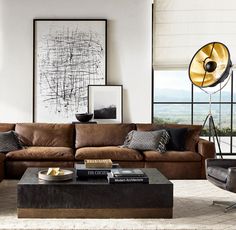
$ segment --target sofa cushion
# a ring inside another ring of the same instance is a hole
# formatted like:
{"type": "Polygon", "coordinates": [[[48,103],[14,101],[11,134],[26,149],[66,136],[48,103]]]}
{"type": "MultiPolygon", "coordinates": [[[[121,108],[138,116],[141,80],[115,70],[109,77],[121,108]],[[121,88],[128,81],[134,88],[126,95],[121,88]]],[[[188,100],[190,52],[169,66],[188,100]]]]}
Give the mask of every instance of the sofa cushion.
{"type": "Polygon", "coordinates": [[[0,154],[0,162],[3,162],[4,161],[6,157],[5,154],[1,153],[0,154]]]}
{"type": "Polygon", "coordinates": [[[184,151],[185,149],[185,144],[186,136],[188,129],[186,128],[167,128],[167,130],[170,136],[169,142],[167,144],[166,148],[167,150],[184,151]]]}
{"type": "Polygon", "coordinates": [[[166,144],[169,140],[169,135],[167,131],[166,130],[146,131],[139,131],[133,130],[129,132],[127,136],[123,146],[121,147],[125,147],[129,148],[143,151],[144,150],[153,150],[163,152],[167,151],[166,150],[166,144]]]}
{"type": "Polygon", "coordinates": [[[116,161],[139,161],[143,159],[143,157],[141,153],[136,150],[114,146],[107,146],[105,147],[86,147],[80,148],[76,150],[75,158],[76,160],[93,159],[110,159],[116,161]]]}
{"type": "Polygon", "coordinates": [[[151,161],[146,161],[145,164],[145,168],[157,168],[163,175],[169,179],[201,179],[202,164],[201,161],[186,162],[182,162],[178,161],[179,162],[175,162],[151,161]]]}
{"type": "Polygon", "coordinates": [[[145,151],[143,152],[145,161],[154,161],[173,162],[180,162],[197,161],[201,161],[201,157],[198,153],[189,151],[168,151],[164,153],[162,153],[155,151],[145,151]]]}
{"type": "Polygon", "coordinates": [[[209,166],[211,167],[207,167],[207,174],[211,177],[212,177],[217,180],[225,183],[227,181],[228,173],[228,169],[226,168],[214,166],[209,166]]]}
{"type": "Polygon", "coordinates": [[[74,156],[73,149],[66,147],[26,147],[26,148],[19,150],[10,152],[6,154],[7,161],[8,160],[22,160],[39,161],[51,161],[49,160],[58,161],[69,161],[74,160],[74,156]]]}
{"type": "Polygon", "coordinates": [[[191,151],[193,152],[197,151],[197,144],[202,127],[201,125],[193,125],[175,124],[144,124],[139,123],[141,124],[136,124],[137,131],[138,130],[143,131],[147,131],[160,129],[177,128],[187,128],[188,130],[186,135],[185,146],[185,150],[191,151]]]}
{"type": "Polygon", "coordinates": [[[74,131],[73,127],[75,127],[71,124],[58,124],[36,123],[17,123],[15,129],[16,133],[19,135],[22,142],[25,146],[37,146],[58,147],[73,147],[73,142],[74,144],[73,137],[74,131]]]}
{"type": "Polygon", "coordinates": [[[136,129],[139,131],[150,131],[157,130],[161,129],[164,125],[162,124],[158,124],[154,123],[150,124],[146,123],[137,123],[136,125],[136,129]]]}
{"type": "Polygon", "coordinates": [[[118,146],[123,144],[126,137],[126,136],[130,131],[135,129],[135,124],[78,124],[75,126],[76,132],[76,148],[85,147],[89,147],[110,146],[118,146]]]}
{"type": "Polygon", "coordinates": [[[9,123],[0,123],[0,132],[6,132],[12,130],[16,129],[15,128],[15,124],[9,123]]]}
{"type": "Polygon", "coordinates": [[[5,169],[5,163],[4,165],[5,161],[4,163],[5,158],[5,154],[1,153],[0,154],[0,183],[4,178],[5,171],[4,173],[5,169]]]}

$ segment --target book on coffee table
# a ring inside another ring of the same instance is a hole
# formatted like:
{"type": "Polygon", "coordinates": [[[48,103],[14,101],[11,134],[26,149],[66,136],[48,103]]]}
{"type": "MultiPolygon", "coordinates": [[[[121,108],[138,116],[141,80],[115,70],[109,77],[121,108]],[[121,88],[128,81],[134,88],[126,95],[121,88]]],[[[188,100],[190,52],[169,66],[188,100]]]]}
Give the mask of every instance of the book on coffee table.
{"type": "Polygon", "coordinates": [[[118,177],[114,177],[112,173],[107,173],[107,177],[108,183],[113,184],[118,183],[116,184],[123,183],[143,183],[147,184],[149,183],[149,179],[145,173],[143,176],[126,176],[118,177]]]}
{"type": "Polygon", "coordinates": [[[114,177],[143,177],[145,176],[144,172],[140,169],[129,169],[119,168],[115,168],[117,169],[113,169],[112,168],[111,173],[114,177]]]}
{"type": "Polygon", "coordinates": [[[114,168],[118,168],[119,166],[119,164],[113,163],[112,166],[112,168],[86,168],[85,164],[75,164],[76,172],[77,177],[87,178],[92,177],[107,177],[107,173],[111,172],[111,169],[114,168]]]}

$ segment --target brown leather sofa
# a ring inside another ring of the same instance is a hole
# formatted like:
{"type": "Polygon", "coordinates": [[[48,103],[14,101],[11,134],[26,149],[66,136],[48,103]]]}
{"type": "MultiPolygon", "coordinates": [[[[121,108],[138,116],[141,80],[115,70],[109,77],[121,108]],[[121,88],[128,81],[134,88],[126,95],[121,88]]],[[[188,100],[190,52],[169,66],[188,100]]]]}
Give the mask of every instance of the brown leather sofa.
{"type": "Polygon", "coordinates": [[[16,130],[22,142],[25,147],[20,150],[10,152],[6,154],[0,153],[0,162],[4,162],[4,171],[0,172],[0,177],[3,177],[4,173],[6,178],[20,178],[27,167],[73,167],[75,162],[80,162],[86,159],[101,158],[108,158],[118,163],[123,167],[158,168],[168,179],[196,179],[205,178],[205,158],[215,158],[215,150],[214,143],[199,139],[199,135],[201,130],[201,126],[183,125],[171,125],[141,124],[79,124],[75,125],[71,124],[57,124],[31,123],[3,124],[0,124],[0,131],[16,130]],[[147,151],[141,152],[133,149],[123,148],[120,147],[124,142],[126,135],[132,130],[153,130],[168,127],[184,127],[188,128],[187,137],[185,141],[185,145],[186,151],[169,151],[161,154],[155,151],[147,151]]]}

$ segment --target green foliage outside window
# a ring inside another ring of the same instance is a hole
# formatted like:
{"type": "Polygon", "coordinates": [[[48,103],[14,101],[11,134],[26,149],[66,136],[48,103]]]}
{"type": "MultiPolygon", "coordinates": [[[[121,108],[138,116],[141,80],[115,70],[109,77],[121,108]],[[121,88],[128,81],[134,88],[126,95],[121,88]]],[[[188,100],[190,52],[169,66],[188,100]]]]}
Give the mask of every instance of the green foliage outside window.
{"type": "MultiPolygon", "coordinates": [[[[153,123],[160,124],[178,124],[181,123],[177,120],[167,118],[167,119],[160,118],[156,117],[154,117],[153,122],[153,123]]],[[[230,136],[231,134],[231,128],[229,127],[225,127],[220,129],[217,125],[216,127],[217,135],[222,136],[230,136]]],[[[204,136],[209,136],[209,130],[207,126],[202,130],[202,131],[201,135],[204,136]]],[[[236,130],[233,130],[232,133],[233,136],[236,136],[236,130]]]]}

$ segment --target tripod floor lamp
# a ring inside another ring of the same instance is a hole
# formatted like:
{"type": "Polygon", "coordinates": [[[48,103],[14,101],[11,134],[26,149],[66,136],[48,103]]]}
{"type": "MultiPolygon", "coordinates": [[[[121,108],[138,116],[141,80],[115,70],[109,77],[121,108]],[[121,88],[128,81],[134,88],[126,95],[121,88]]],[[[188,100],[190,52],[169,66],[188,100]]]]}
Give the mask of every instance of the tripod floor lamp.
{"type": "Polygon", "coordinates": [[[191,61],[189,67],[188,74],[189,72],[189,77],[193,85],[197,86],[203,91],[209,95],[209,112],[204,121],[202,129],[203,129],[209,120],[209,138],[213,137],[214,142],[216,140],[219,151],[221,158],[223,158],[215,123],[213,118],[211,109],[212,95],[218,92],[224,88],[233,74],[232,67],[232,63],[230,58],[230,54],[228,49],[223,43],[217,42],[212,42],[205,45],[196,52],[191,61]]]}

